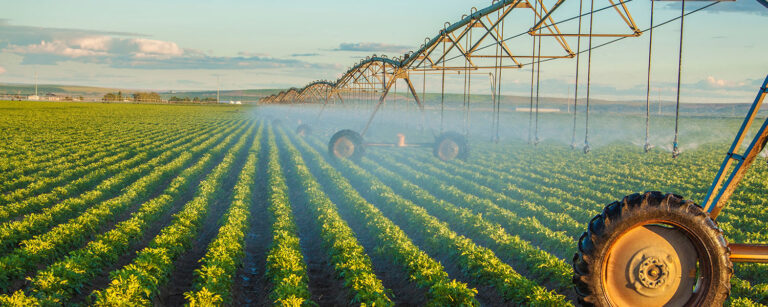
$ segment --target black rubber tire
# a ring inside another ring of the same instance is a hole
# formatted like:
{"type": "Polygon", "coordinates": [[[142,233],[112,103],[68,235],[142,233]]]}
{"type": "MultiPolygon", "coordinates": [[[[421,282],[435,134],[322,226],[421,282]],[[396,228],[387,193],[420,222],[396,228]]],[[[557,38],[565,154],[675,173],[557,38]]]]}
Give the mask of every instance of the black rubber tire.
{"type": "Polygon", "coordinates": [[[302,124],[298,126],[296,130],[296,134],[303,137],[312,134],[312,130],[310,126],[306,124],[302,124]]]}
{"type": "Polygon", "coordinates": [[[456,159],[466,160],[469,156],[469,146],[465,136],[457,132],[450,131],[444,133],[437,137],[433,146],[433,155],[439,159],[444,161],[448,161],[458,158],[456,159]],[[458,148],[458,151],[455,157],[446,156],[441,152],[440,147],[445,142],[452,142],[456,144],[458,148]]]}
{"type": "Polygon", "coordinates": [[[602,213],[594,217],[588,225],[588,231],[583,234],[578,242],[578,251],[575,255],[573,261],[575,291],[579,298],[579,303],[584,306],[611,306],[602,284],[602,273],[608,251],[616,239],[628,230],[645,221],[667,221],[685,228],[689,238],[696,247],[699,254],[703,254],[710,265],[709,272],[705,273],[709,281],[702,293],[691,298],[698,298],[694,306],[721,306],[730,294],[730,279],[733,273],[733,267],[729,258],[730,252],[721,230],[701,207],[677,195],[658,192],[628,195],[621,201],[612,203],[605,207],[602,213]]]}
{"type": "Polygon", "coordinates": [[[352,142],[354,146],[353,152],[347,159],[355,161],[358,161],[364,156],[365,150],[363,137],[357,132],[349,129],[345,129],[337,132],[333,135],[328,144],[328,152],[330,157],[334,159],[341,158],[345,158],[338,155],[334,149],[334,146],[339,139],[345,138],[352,142]]]}

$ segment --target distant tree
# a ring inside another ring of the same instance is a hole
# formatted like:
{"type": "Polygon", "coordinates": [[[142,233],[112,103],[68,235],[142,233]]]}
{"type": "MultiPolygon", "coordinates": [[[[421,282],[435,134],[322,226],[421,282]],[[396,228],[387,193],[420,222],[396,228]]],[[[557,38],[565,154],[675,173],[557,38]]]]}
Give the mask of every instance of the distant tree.
{"type": "Polygon", "coordinates": [[[102,101],[107,102],[113,102],[118,100],[118,96],[116,94],[112,93],[108,93],[103,96],[102,101]]]}

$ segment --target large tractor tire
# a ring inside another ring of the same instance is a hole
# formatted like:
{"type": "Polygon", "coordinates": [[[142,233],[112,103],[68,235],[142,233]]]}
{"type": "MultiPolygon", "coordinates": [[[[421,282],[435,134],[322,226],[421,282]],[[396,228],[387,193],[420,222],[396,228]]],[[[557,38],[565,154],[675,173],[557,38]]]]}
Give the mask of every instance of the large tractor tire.
{"type": "Polygon", "coordinates": [[[456,159],[467,160],[469,153],[469,147],[466,138],[462,135],[456,132],[446,132],[438,136],[434,144],[433,151],[434,156],[444,161],[448,161],[456,159]]]}
{"type": "Polygon", "coordinates": [[[356,161],[360,160],[364,154],[365,149],[362,136],[353,130],[345,129],[346,130],[341,130],[334,134],[329,142],[328,148],[329,154],[332,158],[344,158],[356,161]]]}
{"type": "Polygon", "coordinates": [[[730,294],[730,281],[733,271],[729,250],[721,230],[701,207],[677,195],[658,192],[646,192],[625,197],[622,201],[612,203],[590,221],[588,229],[578,241],[578,251],[573,260],[575,290],[579,297],[579,303],[585,306],[721,306],[730,294]]]}
{"type": "Polygon", "coordinates": [[[298,126],[296,130],[296,134],[302,137],[310,135],[312,132],[312,130],[310,126],[306,124],[302,124],[298,126]]]}

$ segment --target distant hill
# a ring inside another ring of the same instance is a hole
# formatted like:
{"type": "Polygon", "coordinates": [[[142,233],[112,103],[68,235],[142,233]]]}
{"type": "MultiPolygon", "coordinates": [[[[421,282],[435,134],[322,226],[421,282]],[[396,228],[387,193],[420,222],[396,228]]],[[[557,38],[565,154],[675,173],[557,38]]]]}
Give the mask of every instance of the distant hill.
{"type": "MultiPolygon", "coordinates": [[[[38,84],[38,94],[42,96],[48,93],[52,93],[57,95],[72,96],[95,97],[100,97],[107,93],[120,91],[127,92],[131,90],[110,88],[84,86],[64,85],[38,84]]],[[[22,84],[0,83],[0,95],[34,95],[34,84],[22,84]]]]}
{"type": "MultiPolygon", "coordinates": [[[[121,92],[126,95],[137,92],[150,92],[154,90],[138,89],[115,88],[69,85],[38,84],[38,94],[41,96],[51,93],[61,96],[69,96],[73,97],[82,96],[87,100],[98,100],[108,93],[114,93],[121,92]]],[[[279,89],[248,89],[244,90],[220,90],[220,100],[225,101],[232,101],[255,102],[261,98],[282,91],[279,89]]],[[[26,84],[0,83],[0,96],[11,95],[17,95],[26,96],[34,94],[34,84],[26,84]]],[[[175,96],[192,98],[197,97],[201,99],[209,97],[216,97],[216,91],[156,91],[165,99],[175,96]]]]}

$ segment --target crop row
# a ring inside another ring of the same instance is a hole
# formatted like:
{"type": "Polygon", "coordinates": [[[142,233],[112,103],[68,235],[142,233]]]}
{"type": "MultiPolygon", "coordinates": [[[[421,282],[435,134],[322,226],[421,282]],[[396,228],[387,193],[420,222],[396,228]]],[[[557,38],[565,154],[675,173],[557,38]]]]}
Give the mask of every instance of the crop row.
{"type": "Polygon", "coordinates": [[[230,290],[234,281],[234,276],[244,257],[245,233],[248,228],[248,222],[250,215],[250,208],[257,161],[261,142],[263,125],[261,125],[249,150],[246,160],[235,185],[230,207],[222,220],[222,224],[215,239],[209,244],[206,254],[200,261],[201,267],[195,271],[196,278],[192,290],[184,294],[190,306],[200,306],[231,305],[231,294],[230,290]]]}
{"type": "Polygon", "coordinates": [[[174,260],[190,248],[190,244],[199,231],[203,220],[213,203],[222,193],[221,187],[225,177],[231,170],[238,155],[242,153],[248,141],[253,141],[253,131],[242,134],[234,145],[230,147],[223,159],[199,185],[193,199],[185,204],[181,211],[175,214],[171,224],[161,230],[159,235],[153,238],[147,247],[137,252],[136,256],[131,263],[116,271],[110,273],[110,283],[106,289],[94,291],[91,295],[96,305],[104,306],[127,305],[150,305],[152,299],[158,292],[160,286],[167,282],[173,267],[174,260]]]}
{"type": "MultiPolygon", "coordinates": [[[[157,149],[158,145],[177,142],[181,139],[188,139],[193,136],[210,133],[215,127],[193,131],[184,131],[178,134],[170,135],[161,131],[156,131],[157,136],[145,137],[139,136],[120,144],[115,144],[108,146],[102,150],[97,150],[83,158],[69,157],[67,161],[63,161],[47,167],[42,171],[32,174],[23,176],[12,181],[6,181],[1,191],[6,192],[0,199],[0,204],[6,204],[10,202],[19,201],[32,194],[36,195],[48,191],[59,184],[68,182],[80,177],[87,176],[88,173],[121,160],[138,153],[157,149]]],[[[89,152],[87,148],[82,148],[82,152],[89,152]]]]}
{"type": "Polygon", "coordinates": [[[377,208],[368,202],[358,193],[341,173],[324,161],[315,153],[309,152],[297,141],[305,154],[309,163],[315,167],[317,176],[322,182],[329,182],[325,186],[326,190],[344,200],[337,205],[344,206],[347,211],[352,213],[352,218],[363,221],[367,230],[375,236],[377,240],[375,250],[397,265],[405,268],[409,275],[409,279],[415,282],[417,286],[427,289],[429,306],[472,306],[478,304],[474,297],[477,290],[468,288],[466,284],[450,279],[441,264],[416,246],[401,228],[389,219],[377,208]]]}
{"type": "MultiPolygon", "coordinates": [[[[26,157],[14,162],[4,161],[8,171],[3,173],[3,183],[8,184],[20,179],[21,183],[34,179],[50,175],[74,163],[89,163],[113,151],[118,149],[135,147],[136,143],[146,139],[155,139],[160,136],[168,135],[164,131],[153,126],[139,126],[134,129],[130,129],[131,133],[116,133],[122,137],[115,140],[99,135],[89,135],[87,143],[79,142],[66,143],[62,145],[48,144],[42,144],[44,148],[50,147],[56,149],[47,154],[35,153],[32,158],[26,157]]],[[[187,129],[180,129],[181,132],[203,129],[209,129],[215,126],[207,126],[199,127],[191,126],[187,129]]]]}
{"type": "Polygon", "coordinates": [[[344,284],[353,294],[352,302],[372,306],[389,306],[394,304],[387,295],[382,282],[373,271],[371,260],[355,237],[354,233],[338,213],[336,206],[323,191],[322,188],[310,172],[300,154],[284,136],[284,155],[288,164],[286,173],[292,175],[299,183],[301,190],[305,193],[308,207],[316,219],[320,234],[338,276],[343,278],[344,284]]]}
{"type": "MultiPolygon", "coordinates": [[[[164,135],[159,131],[150,130],[143,133],[139,132],[132,134],[126,134],[122,140],[108,145],[106,143],[99,146],[95,144],[90,147],[80,147],[79,151],[49,161],[34,159],[27,159],[32,161],[26,161],[27,164],[21,165],[12,165],[8,172],[3,172],[0,179],[4,183],[0,187],[0,192],[7,192],[21,187],[26,185],[37,184],[38,180],[55,176],[63,171],[84,165],[90,164],[118,153],[130,153],[131,145],[139,143],[148,144],[153,142],[164,135]]],[[[0,201],[6,201],[3,197],[0,201]]]]}
{"type": "MultiPolygon", "coordinates": [[[[416,182],[420,182],[422,186],[417,186],[392,171],[368,161],[363,161],[364,166],[379,178],[386,182],[398,193],[420,205],[436,216],[449,223],[454,229],[462,231],[478,242],[494,250],[512,265],[521,267],[537,283],[551,285],[552,289],[560,293],[568,292],[572,287],[571,279],[572,273],[571,266],[561,259],[539,248],[530,242],[547,240],[547,236],[539,233],[547,231],[537,229],[535,235],[530,237],[529,242],[513,234],[517,231],[532,227],[525,225],[515,225],[521,228],[504,227],[500,224],[492,222],[487,215],[476,213],[466,208],[459,207],[449,202],[437,199],[438,195],[450,194],[451,187],[435,188],[430,189],[425,186],[440,187],[442,184],[435,184],[437,180],[433,178],[424,178],[420,176],[413,170],[403,165],[394,165],[393,169],[399,169],[401,173],[416,182]],[[430,194],[427,189],[436,194],[430,194]]],[[[526,221],[512,216],[512,224],[526,221]]],[[[472,207],[471,202],[466,203],[472,207]]]]}
{"type": "Polygon", "coordinates": [[[26,272],[34,268],[40,263],[46,263],[64,253],[69,249],[83,244],[89,240],[92,234],[119,213],[127,209],[132,204],[149,197],[152,192],[162,185],[191,162],[193,158],[211,147],[216,139],[212,139],[187,152],[182,153],[172,161],[168,163],[155,168],[148,174],[125,188],[121,195],[110,199],[90,208],[77,217],[65,223],[57,225],[50,231],[20,243],[21,247],[13,250],[10,254],[0,258],[0,285],[24,276],[26,272]]]}
{"type": "MultiPolygon", "coordinates": [[[[210,146],[215,141],[207,136],[201,136],[187,144],[165,152],[154,158],[136,167],[130,168],[120,163],[121,172],[112,177],[105,180],[94,189],[82,194],[76,198],[69,198],[51,207],[46,208],[39,213],[30,214],[21,219],[0,225],[0,248],[4,253],[16,247],[17,243],[50,228],[54,225],[82,212],[93,205],[106,200],[121,191],[125,194],[134,197],[138,196],[130,187],[131,182],[140,178],[159,166],[165,164],[190,148],[196,146],[195,151],[199,151],[210,146]],[[204,143],[198,145],[199,141],[204,143]]],[[[124,207],[130,203],[119,204],[124,207]]]]}
{"type": "Polygon", "coordinates": [[[167,213],[179,197],[191,189],[194,180],[199,177],[217,161],[227,147],[231,145],[234,135],[230,135],[219,144],[204,153],[196,153],[202,156],[195,164],[187,168],[171,181],[161,194],[142,204],[140,208],[128,219],[115,225],[113,229],[97,236],[82,248],[69,252],[67,256],[39,272],[30,280],[31,284],[27,292],[32,294],[28,298],[23,291],[18,291],[9,297],[0,297],[0,302],[4,300],[9,301],[35,300],[39,303],[50,304],[59,304],[67,301],[79,292],[93,278],[102,273],[102,269],[112,264],[133,245],[143,237],[147,229],[163,215],[167,213]]]}
{"type": "Polygon", "coordinates": [[[297,227],[295,223],[290,203],[287,183],[280,164],[279,153],[273,130],[270,125],[268,140],[268,160],[267,169],[268,183],[267,194],[269,205],[268,209],[270,216],[272,242],[266,258],[266,275],[272,283],[270,298],[275,305],[286,306],[312,306],[308,283],[307,266],[301,250],[297,227]]]}
{"type": "MultiPolygon", "coordinates": [[[[55,181],[48,181],[51,185],[64,180],[68,177],[74,177],[78,179],[69,181],[66,185],[54,188],[51,192],[42,194],[0,207],[0,223],[4,222],[22,215],[36,212],[66,198],[75,196],[83,192],[89,187],[91,187],[100,181],[113,176],[123,170],[131,168],[145,162],[148,157],[156,156],[163,152],[180,146],[209,133],[208,132],[191,135],[180,139],[172,140],[158,140],[156,143],[148,144],[138,152],[143,152],[129,159],[122,160],[116,159],[106,159],[87,167],[92,172],[78,175],[79,172],[65,172],[61,177],[57,177],[55,181]]],[[[33,191],[24,191],[29,193],[40,188],[40,185],[27,190],[33,191]]]]}
{"type": "MultiPolygon", "coordinates": [[[[570,305],[563,296],[546,290],[532,281],[522,276],[502,261],[489,249],[477,245],[469,239],[456,233],[450,229],[449,225],[428,214],[426,210],[405,199],[398,195],[378,179],[346,160],[342,160],[338,163],[352,181],[358,183],[358,190],[369,190],[365,194],[373,201],[379,204],[379,209],[385,212],[389,212],[390,217],[408,224],[411,230],[419,230],[421,234],[427,237],[426,243],[438,253],[451,256],[458,265],[462,267],[463,272],[474,279],[477,283],[494,287],[503,299],[520,304],[527,302],[534,302],[545,305],[556,306],[570,305]]],[[[300,140],[296,141],[310,152],[318,153],[308,145],[300,140]]]]}

